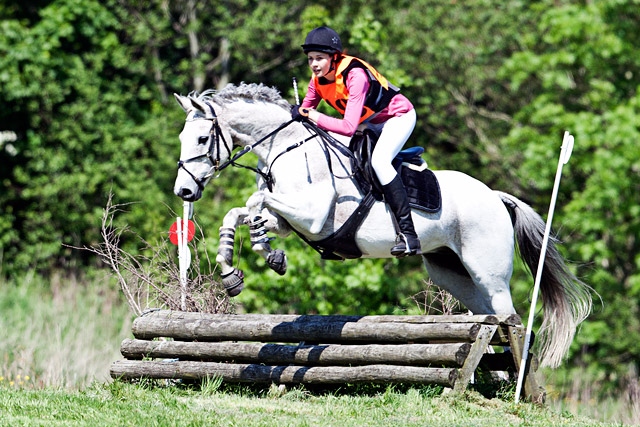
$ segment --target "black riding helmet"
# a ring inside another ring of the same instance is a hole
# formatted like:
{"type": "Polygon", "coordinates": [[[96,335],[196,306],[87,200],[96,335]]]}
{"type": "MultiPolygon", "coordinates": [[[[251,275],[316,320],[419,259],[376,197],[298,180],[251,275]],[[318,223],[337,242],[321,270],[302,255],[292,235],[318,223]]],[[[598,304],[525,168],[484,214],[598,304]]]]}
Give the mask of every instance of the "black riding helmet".
{"type": "Polygon", "coordinates": [[[323,26],[316,28],[309,32],[302,47],[305,54],[311,51],[316,51],[330,54],[341,53],[342,51],[342,45],[340,37],[336,31],[326,26],[323,26]]]}

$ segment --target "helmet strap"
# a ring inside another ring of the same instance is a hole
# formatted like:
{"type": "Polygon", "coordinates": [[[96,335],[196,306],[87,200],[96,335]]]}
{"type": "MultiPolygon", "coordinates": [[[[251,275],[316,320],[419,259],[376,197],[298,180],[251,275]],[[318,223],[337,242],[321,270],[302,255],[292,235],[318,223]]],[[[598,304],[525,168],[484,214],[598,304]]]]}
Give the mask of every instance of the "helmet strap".
{"type": "Polygon", "coordinates": [[[331,64],[330,67],[329,72],[336,70],[335,64],[338,62],[339,53],[334,53],[332,56],[331,64]]]}

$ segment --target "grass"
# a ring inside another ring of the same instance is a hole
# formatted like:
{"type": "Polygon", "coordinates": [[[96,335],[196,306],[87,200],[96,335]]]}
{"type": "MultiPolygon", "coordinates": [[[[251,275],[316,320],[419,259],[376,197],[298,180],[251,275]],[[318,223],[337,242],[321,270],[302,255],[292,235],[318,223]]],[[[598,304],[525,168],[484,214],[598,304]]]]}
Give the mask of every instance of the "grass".
{"type": "Polygon", "coordinates": [[[121,357],[119,353],[119,342],[130,335],[132,317],[115,284],[105,277],[92,278],[88,286],[74,277],[68,278],[57,274],[46,281],[31,273],[18,280],[0,281],[0,328],[2,335],[0,342],[0,385],[16,385],[33,388],[56,387],[79,389],[95,381],[108,381],[110,363],[121,357]]]}
{"type": "Polygon", "coordinates": [[[0,388],[0,426],[94,426],[98,425],[121,426],[325,426],[479,426],[612,426],[617,424],[598,423],[590,419],[563,414],[533,405],[509,403],[499,399],[487,399],[475,392],[468,392],[461,396],[435,393],[431,388],[414,388],[398,391],[391,387],[383,388],[376,392],[349,392],[311,393],[300,387],[284,392],[275,387],[258,391],[247,387],[191,387],[146,385],[113,382],[92,385],[81,391],[72,392],[64,390],[23,390],[15,388],[0,388]]]}
{"type": "Polygon", "coordinates": [[[217,426],[372,426],[383,425],[424,426],[610,426],[640,422],[625,412],[619,401],[601,402],[594,399],[586,402],[562,400],[556,387],[546,386],[555,393],[546,408],[513,403],[513,391],[503,390],[493,399],[472,390],[462,396],[443,394],[441,388],[349,387],[327,391],[296,388],[284,391],[276,387],[266,388],[227,385],[213,379],[192,386],[151,382],[133,384],[110,380],[108,370],[113,361],[121,359],[119,348],[121,340],[131,336],[132,317],[117,284],[110,279],[101,277],[79,279],[56,275],[47,280],[26,274],[23,278],[0,281],[0,327],[2,331],[0,342],[0,426],[128,426],[217,426]],[[598,423],[596,419],[619,420],[613,423],[598,423]]]}
{"type": "Polygon", "coordinates": [[[550,407],[557,411],[565,411],[571,413],[579,413],[594,419],[611,420],[616,420],[629,425],[640,425],[640,387],[638,374],[633,363],[628,366],[628,373],[618,382],[619,387],[613,388],[610,382],[605,381],[601,372],[591,372],[583,368],[578,368],[573,370],[565,369],[545,372],[548,384],[546,391],[550,398],[550,407]]]}

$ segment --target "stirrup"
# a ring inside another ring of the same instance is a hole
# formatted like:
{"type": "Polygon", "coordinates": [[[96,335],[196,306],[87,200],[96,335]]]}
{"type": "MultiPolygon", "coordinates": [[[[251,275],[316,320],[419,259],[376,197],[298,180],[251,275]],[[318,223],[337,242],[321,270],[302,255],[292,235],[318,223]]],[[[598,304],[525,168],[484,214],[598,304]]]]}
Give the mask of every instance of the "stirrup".
{"type": "Polygon", "coordinates": [[[390,253],[394,256],[398,258],[406,257],[407,256],[417,255],[422,254],[419,241],[416,237],[417,247],[418,248],[412,249],[409,243],[408,239],[404,233],[399,233],[396,238],[396,246],[392,247],[390,253]]]}

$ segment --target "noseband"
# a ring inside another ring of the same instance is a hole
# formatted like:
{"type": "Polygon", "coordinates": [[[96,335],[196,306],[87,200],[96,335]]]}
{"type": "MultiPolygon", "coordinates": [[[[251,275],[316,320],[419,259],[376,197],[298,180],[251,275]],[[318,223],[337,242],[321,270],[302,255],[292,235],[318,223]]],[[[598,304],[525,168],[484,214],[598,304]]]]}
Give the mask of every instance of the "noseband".
{"type": "Polygon", "coordinates": [[[202,191],[208,180],[212,177],[214,173],[222,169],[225,165],[221,167],[220,163],[221,155],[221,151],[220,142],[222,141],[230,158],[231,155],[231,147],[225,139],[218,122],[218,119],[212,106],[207,104],[211,111],[212,118],[201,117],[197,115],[187,121],[202,120],[211,120],[211,126],[207,142],[209,145],[206,153],[183,160],[179,160],[177,164],[178,169],[183,169],[194,181],[202,191]],[[203,161],[209,162],[210,166],[208,173],[201,178],[197,177],[186,168],[184,164],[196,161],[203,161]]]}

